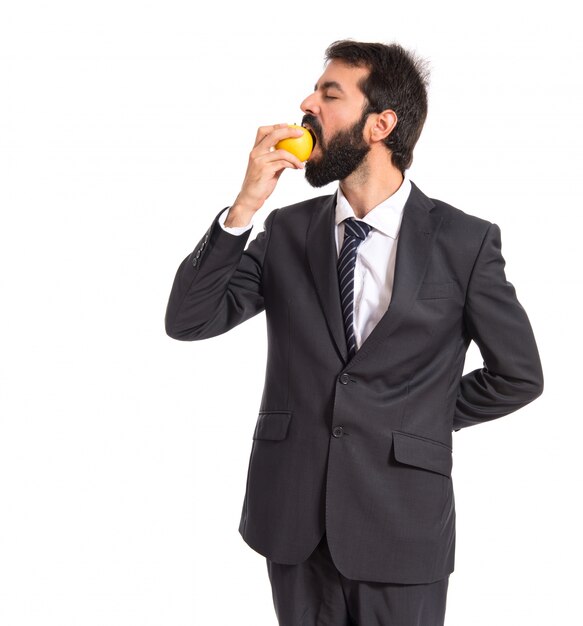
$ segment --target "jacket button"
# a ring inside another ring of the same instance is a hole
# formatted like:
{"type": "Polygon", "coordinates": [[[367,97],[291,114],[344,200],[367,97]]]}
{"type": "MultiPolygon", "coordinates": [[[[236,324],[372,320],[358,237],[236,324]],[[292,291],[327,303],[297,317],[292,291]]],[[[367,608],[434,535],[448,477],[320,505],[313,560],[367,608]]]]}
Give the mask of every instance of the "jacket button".
{"type": "Polygon", "coordinates": [[[336,428],[335,426],[332,433],[334,437],[338,438],[343,436],[343,427],[341,426],[337,426],[336,428]]]}
{"type": "Polygon", "coordinates": [[[341,375],[339,379],[341,384],[347,385],[350,381],[350,376],[346,373],[345,373],[341,375]]]}

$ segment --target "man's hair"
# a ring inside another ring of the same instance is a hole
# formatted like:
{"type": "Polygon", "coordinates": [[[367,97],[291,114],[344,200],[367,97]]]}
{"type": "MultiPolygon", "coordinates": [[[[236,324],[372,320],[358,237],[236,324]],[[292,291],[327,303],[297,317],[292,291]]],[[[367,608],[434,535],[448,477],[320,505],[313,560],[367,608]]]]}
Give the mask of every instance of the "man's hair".
{"type": "Polygon", "coordinates": [[[426,61],[397,44],[366,43],[349,40],[341,40],[333,43],[326,49],[325,56],[326,62],[336,59],[352,66],[369,68],[369,75],[361,82],[360,87],[369,102],[364,113],[379,113],[390,108],[396,113],[398,120],[395,127],[384,142],[391,152],[393,165],[403,172],[411,166],[413,158],[413,150],[420,136],[427,114],[427,88],[429,81],[429,72],[426,61]]]}

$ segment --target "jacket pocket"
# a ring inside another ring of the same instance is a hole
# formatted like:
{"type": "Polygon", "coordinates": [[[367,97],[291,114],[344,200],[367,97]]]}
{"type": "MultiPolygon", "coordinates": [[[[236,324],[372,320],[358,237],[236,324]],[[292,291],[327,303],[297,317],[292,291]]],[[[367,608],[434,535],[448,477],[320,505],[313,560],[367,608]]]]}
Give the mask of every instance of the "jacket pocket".
{"type": "Polygon", "coordinates": [[[253,436],[253,440],[282,440],[286,438],[292,413],[291,411],[271,411],[267,412],[261,411],[259,414],[255,430],[253,436]]]}
{"type": "Polygon", "coordinates": [[[453,281],[448,282],[438,283],[422,283],[417,295],[417,299],[438,299],[455,297],[455,286],[457,284],[453,281]]]}
{"type": "Polygon", "coordinates": [[[396,461],[402,464],[414,466],[420,468],[441,474],[447,477],[451,477],[452,465],[453,461],[451,448],[445,444],[415,435],[403,432],[395,431],[393,434],[393,448],[396,461]]]}

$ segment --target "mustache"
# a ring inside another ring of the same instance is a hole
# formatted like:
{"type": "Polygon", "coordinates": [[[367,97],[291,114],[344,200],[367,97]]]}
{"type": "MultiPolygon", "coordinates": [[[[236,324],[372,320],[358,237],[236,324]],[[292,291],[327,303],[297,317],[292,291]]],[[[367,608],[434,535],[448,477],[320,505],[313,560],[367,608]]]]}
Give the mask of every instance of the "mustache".
{"type": "Polygon", "coordinates": [[[322,130],[321,126],[319,122],[313,115],[309,114],[305,114],[302,119],[301,125],[308,124],[309,126],[315,136],[318,143],[322,144],[322,130]]]}

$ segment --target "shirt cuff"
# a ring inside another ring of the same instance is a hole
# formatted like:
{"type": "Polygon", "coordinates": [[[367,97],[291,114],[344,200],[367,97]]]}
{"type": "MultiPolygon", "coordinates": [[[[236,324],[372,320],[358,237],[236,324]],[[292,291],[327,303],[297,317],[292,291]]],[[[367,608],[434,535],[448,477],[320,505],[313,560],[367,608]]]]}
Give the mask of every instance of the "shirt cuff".
{"type": "Polygon", "coordinates": [[[219,216],[218,221],[222,229],[227,232],[233,235],[240,235],[246,232],[252,228],[253,224],[251,223],[246,226],[240,227],[228,227],[224,225],[227,215],[229,211],[230,207],[224,210],[219,216]]]}

